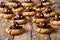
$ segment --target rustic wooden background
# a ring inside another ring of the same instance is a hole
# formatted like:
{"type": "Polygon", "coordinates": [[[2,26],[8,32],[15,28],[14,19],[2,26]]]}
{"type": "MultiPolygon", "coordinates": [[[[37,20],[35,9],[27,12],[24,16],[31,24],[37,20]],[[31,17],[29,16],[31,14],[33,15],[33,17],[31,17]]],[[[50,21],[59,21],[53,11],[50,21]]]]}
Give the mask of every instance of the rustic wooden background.
{"type": "MultiPolygon", "coordinates": [[[[13,36],[5,33],[5,30],[8,25],[9,22],[10,24],[10,20],[7,20],[0,17],[0,40],[60,40],[60,27],[54,27],[53,33],[49,34],[40,34],[34,31],[34,30],[36,27],[36,25],[34,23],[32,26],[30,22],[24,25],[23,24],[24,28],[25,30],[26,28],[26,32],[24,34],[20,35],[13,36]]],[[[60,13],[60,0],[51,0],[53,4],[54,2],[54,5],[52,6],[56,11],[56,12],[60,13]]],[[[38,0],[32,0],[36,3],[40,1],[38,0]]],[[[9,0],[0,0],[0,1],[4,1],[5,2],[9,0]]],[[[25,0],[21,0],[21,3],[23,1],[25,0]]],[[[19,0],[19,1],[20,1],[20,0],[19,0]]]]}

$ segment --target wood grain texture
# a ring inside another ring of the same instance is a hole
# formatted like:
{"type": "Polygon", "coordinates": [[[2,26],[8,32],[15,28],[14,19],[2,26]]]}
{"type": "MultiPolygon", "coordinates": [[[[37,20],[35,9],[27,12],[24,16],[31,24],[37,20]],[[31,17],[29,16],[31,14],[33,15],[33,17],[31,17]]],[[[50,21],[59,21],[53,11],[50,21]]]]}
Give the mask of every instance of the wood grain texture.
{"type": "Polygon", "coordinates": [[[51,35],[50,33],[51,40],[60,40],[60,27],[56,28],[54,28],[54,31],[51,35]]]}
{"type": "Polygon", "coordinates": [[[6,20],[2,18],[0,18],[0,40],[13,40],[13,36],[6,34],[5,30],[7,26],[7,24],[8,20],[6,23],[6,20]]]}
{"type": "MultiPolygon", "coordinates": [[[[60,27],[53,27],[54,29],[52,33],[50,34],[40,34],[35,31],[36,26],[37,28],[36,24],[32,24],[31,26],[31,23],[26,23],[28,24],[23,25],[24,30],[25,28],[25,33],[21,34],[22,35],[17,35],[13,37],[13,36],[5,33],[5,30],[8,25],[8,24],[10,20],[6,21],[4,20],[6,19],[0,18],[0,40],[60,40],[60,27]],[[31,28],[32,28],[32,29],[31,30],[31,28]]],[[[60,13],[60,0],[50,0],[55,4],[53,6],[56,12],[60,13]]],[[[38,0],[32,0],[36,3],[40,1],[38,0]]],[[[1,1],[5,1],[5,2],[9,0],[0,0],[1,1]]],[[[18,0],[22,2],[25,0],[18,0]]]]}

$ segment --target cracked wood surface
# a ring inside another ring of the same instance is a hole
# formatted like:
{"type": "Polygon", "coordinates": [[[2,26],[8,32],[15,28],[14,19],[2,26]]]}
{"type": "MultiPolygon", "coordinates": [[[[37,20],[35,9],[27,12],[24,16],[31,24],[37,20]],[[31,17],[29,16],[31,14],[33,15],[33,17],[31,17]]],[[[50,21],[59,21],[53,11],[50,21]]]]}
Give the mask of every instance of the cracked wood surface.
{"type": "MultiPolygon", "coordinates": [[[[5,31],[6,27],[7,27],[10,20],[6,20],[8,21],[4,20],[6,19],[0,18],[0,40],[60,40],[60,27],[52,27],[54,28],[54,32],[50,34],[41,34],[37,33],[34,29],[36,28],[36,24],[32,24],[32,25],[29,23],[28,23],[24,25],[23,26],[26,31],[24,34],[20,35],[13,36],[11,35],[6,34],[5,31]],[[32,28],[32,29],[31,30],[31,28],[32,28]]],[[[55,8],[56,12],[60,12],[60,0],[50,0],[53,1],[54,4],[54,2],[58,4],[56,6],[56,4],[52,6],[55,8]]],[[[36,4],[37,2],[38,1],[39,3],[39,0],[34,0],[33,0],[36,4]]],[[[9,0],[0,0],[1,1],[5,1],[5,2],[9,0]]],[[[25,0],[21,0],[21,3],[23,1],[25,0]]],[[[19,0],[19,1],[20,1],[20,0],[19,0]]]]}

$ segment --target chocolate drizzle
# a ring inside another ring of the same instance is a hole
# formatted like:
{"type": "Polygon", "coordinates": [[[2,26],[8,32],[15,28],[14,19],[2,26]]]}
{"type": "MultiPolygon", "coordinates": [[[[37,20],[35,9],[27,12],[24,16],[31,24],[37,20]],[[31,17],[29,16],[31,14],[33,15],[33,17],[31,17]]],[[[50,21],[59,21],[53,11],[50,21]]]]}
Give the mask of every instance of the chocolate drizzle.
{"type": "Polygon", "coordinates": [[[1,2],[0,5],[0,7],[4,8],[5,7],[5,3],[3,2],[1,2]]]}
{"type": "Polygon", "coordinates": [[[51,13],[52,11],[51,7],[47,7],[45,12],[47,13],[51,13]]]}
{"type": "Polygon", "coordinates": [[[17,22],[13,22],[10,28],[11,29],[23,29],[21,25],[20,27],[19,25],[17,22]]]}
{"type": "Polygon", "coordinates": [[[37,25],[39,28],[50,28],[52,27],[45,22],[42,22],[37,25]]]}
{"type": "Polygon", "coordinates": [[[15,18],[12,19],[16,20],[21,19],[25,19],[26,17],[21,14],[17,14],[15,18]]]}
{"type": "Polygon", "coordinates": [[[36,11],[31,7],[27,7],[25,11],[26,12],[36,11]]]}
{"type": "Polygon", "coordinates": [[[54,20],[59,21],[60,19],[60,14],[59,16],[58,14],[54,16],[53,19],[54,20]]]}
{"type": "Polygon", "coordinates": [[[43,13],[37,13],[36,16],[38,18],[45,18],[43,13]]]}

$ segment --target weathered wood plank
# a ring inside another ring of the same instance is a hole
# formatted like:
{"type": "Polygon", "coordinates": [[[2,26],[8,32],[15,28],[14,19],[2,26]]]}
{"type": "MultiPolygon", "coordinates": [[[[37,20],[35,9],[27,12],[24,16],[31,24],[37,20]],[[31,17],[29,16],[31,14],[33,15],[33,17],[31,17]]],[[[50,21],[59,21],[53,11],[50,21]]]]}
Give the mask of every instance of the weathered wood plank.
{"type": "MultiPolygon", "coordinates": [[[[34,30],[36,28],[36,25],[35,24],[33,24],[32,32],[31,32],[31,25],[28,23],[26,25],[23,25],[24,26],[24,28],[27,31],[24,34],[21,34],[21,35],[16,35],[16,36],[14,36],[14,40],[60,40],[60,27],[57,28],[54,28],[54,30],[55,32],[53,32],[52,34],[49,35],[49,34],[40,34],[38,33],[34,30]],[[33,38],[31,39],[31,38],[33,38]],[[51,39],[50,39],[51,38],[51,39]]],[[[6,23],[9,23],[4,21],[5,20],[0,18],[0,40],[13,40],[13,36],[9,35],[5,33],[5,29],[6,29],[6,23]]],[[[57,6],[55,6],[56,8],[55,10],[58,12],[60,12],[59,10],[60,10],[60,0],[52,0],[52,1],[56,1],[57,4],[57,6]],[[58,6],[58,8],[57,7],[58,6]],[[57,9],[57,10],[56,10],[57,9]]],[[[32,0],[37,3],[37,0],[36,1],[35,0],[32,0]]],[[[25,0],[21,0],[21,2],[25,0]]],[[[1,1],[1,0],[0,0],[1,1]]],[[[3,1],[4,1],[4,0],[3,1]]],[[[6,0],[5,0],[6,1],[6,0]]],[[[20,1],[20,0],[19,1],[20,1]]]]}
{"type": "Polygon", "coordinates": [[[4,19],[0,18],[0,40],[13,40],[13,36],[6,34],[5,30],[7,26],[7,23],[4,19]]]}
{"type": "Polygon", "coordinates": [[[54,28],[54,31],[51,35],[50,33],[51,40],[60,40],[60,27],[56,28],[54,28]]]}

